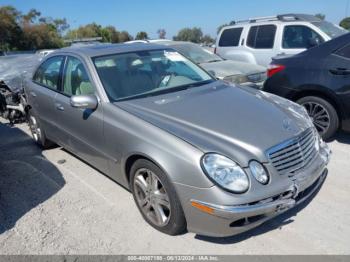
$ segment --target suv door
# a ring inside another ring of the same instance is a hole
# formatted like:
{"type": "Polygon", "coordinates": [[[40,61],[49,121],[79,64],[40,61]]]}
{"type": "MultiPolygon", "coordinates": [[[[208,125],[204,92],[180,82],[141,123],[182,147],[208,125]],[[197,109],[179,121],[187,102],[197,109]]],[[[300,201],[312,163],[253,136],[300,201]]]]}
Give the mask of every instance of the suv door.
{"type": "Polygon", "coordinates": [[[32,81],[29,81],[26,87],[27,98],[29,104],[39,120],[41,125],[45,131],[46,136],[50,139],[56,142],[55,136],[56,134],[55,114],[54,99],[56,95],[60,85],[60,77],[61,71],[63,67],[64,56],[55,56],[49,58],[40,65],[36,71],[33,77],[32,81]]]}
{"type": "Polygon", "coordinates": [[[98,96],[86,66],[79,57],[67,56],[63,72],[62,84],[60,91],[56,96],[54,100],[56,111],[56,123],[59,130],[59,139],[64,147],[71,151],[99,169],[104,172],[108,172],[107,161],[103,152],[104,143],[103,128],[103,112],[101,104],[95,110],[75,108],[71,106],[70,101],[71,96],[86,95],[93,95],[98,96]]]}
{"type": "Polygon", "coordinates": [[[308,26],[299,24],[294,24],[292,25],[285,25],[283,28],[282,37],[280,47],[280,52],[276,55],[294,55],[302,52],[311,47],[314,42],[320,44],[325,42],[324,38],[320,35],[314,30],[308,26]]]}
{"type": "Polygon", "coordinates": [[[254,55],[257,64],[261,65],[266,66],[271,62],[271,58],[275,55],[276,51],[276,43],[275,38],[276,40],[277,25],[273,24],[265,24],[261,25],[254,25],[250,27],[249,32],[247,38],[245,42],[246,49],[254,55]]]}
{"type": "MultiPolygon", "coordinates": [[[[348,44],[338,50],[327,57],[324,64],[327,71],[326,74],[331,77],[325,77],[323,81],[326,82],[325,85],[331,88],[337,95],[341,102],[342,108],[344,113],[343,118],[348,120],[350,117],[350,85],[349,87],[350,79],[350,44],[348,44]]],[[[348,121],[345,128],[348,130],[350,129],[350,124],[348,121]]]]}

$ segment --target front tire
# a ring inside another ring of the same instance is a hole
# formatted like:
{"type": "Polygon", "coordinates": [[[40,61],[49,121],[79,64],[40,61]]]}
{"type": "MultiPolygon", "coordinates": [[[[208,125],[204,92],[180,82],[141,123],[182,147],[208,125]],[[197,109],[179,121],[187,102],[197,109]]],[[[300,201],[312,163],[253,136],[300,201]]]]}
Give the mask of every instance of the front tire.
{"type": "Polygon", "coordinates": [[[140,159],[135,162],[131,169],[130,185],[133,195],[136,204],[144,219],[154,228],[164,233],[171,235],[177,235],[183,233],[186,229],[186,220],[179,200],[173,186],[167,177],[161,169],[150,161],[144,159],[140,159]]]}
{"type": "Polygon", "coordinates": [[[28,124],[33,138],[36,144],[43,149],[47,149],[53,146],[55,144],[54,143],[46,138],[46,135],[44,130],[41,126],[38,118],[35,113],[31,110],[30,109],[27,116],[28,122],[28,124]]]}
{"type": "Polygon", "coordinates": [[[301,98],[296,102],[301,105],[306,109],[314,124],[319,133],[324,140],[330,139],[335,134],[338,129],[339,125],[339,118],[337,113],[335,109],[332,104],[331,104],[326,100],[322,98],[314,96],[309,96],[301,98]]]}

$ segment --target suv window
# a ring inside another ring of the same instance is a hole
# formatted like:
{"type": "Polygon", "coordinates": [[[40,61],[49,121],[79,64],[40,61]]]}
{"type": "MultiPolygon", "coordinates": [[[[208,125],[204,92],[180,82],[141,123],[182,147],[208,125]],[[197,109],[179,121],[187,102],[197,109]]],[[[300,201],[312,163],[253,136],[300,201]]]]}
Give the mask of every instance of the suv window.
{"type": "Polygon", "coordinates": [[[51,89],[58,90],[59,86],[59,78],[62,62],[64,58],[63,56],[57,56],[48,59],[38,68],[34,76],[33,81],[40,84],[45,86],[51,89]]]}
{"type": "Polygon", "coordinates": [[[312,39],[319,43],[323,43],[324,41],[322,37],[309,27],[301,25],[292,25],[288,26],[285,26],[283,34],[282,47],[286,49],[301,49],[308,48],[312,46],[311,41],[312,39]]]}
{"type": "Polygon", "coordinates": [[[66,65],[64,74],[63,89],[63,93],[69,96],[76,95],[80,95],[93,94],[94,92],[92,85],[84,66],[80,60],[74,57],[68,57],[66,65]]]}
{"type": "Polygon", "coordinates": [[[348,58],[350,59],[350,44],[348,45],[347,45],[343,47],[337,51],[336,50],[336,54],[343,57],[348,58]]]}
{"type": "Polygon", "coordinates": [[[226,29],[222,32],[219,43],[219,46],[225,47],[232,46],[238,46],[243,28],[229,28],[231,29],[226,29]]]}
{"type": "Polygon", "coordinates": [[[248,36],[247,42],[247,46],[257,49],[269,49],[273,48],[276,31],[276,29],[277,29],[275,25],[262,25],[260,26],[252,26],[250,29],[248,36]]]}

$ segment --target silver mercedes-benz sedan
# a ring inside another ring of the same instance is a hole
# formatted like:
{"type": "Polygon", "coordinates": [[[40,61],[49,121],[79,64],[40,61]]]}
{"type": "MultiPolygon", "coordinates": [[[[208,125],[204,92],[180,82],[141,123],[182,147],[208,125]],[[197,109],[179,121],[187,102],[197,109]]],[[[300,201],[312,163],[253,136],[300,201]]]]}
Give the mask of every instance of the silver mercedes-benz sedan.
{"type": "Polygon", "coordinates": [[[257,226],[309,198],[319,189],[326,177],[330,151],[315,130],[305,110],[301,107],[282,98],[250,88],[230,85],[213,77],[195,64],[171,48],[152,44],[124,44],[90,46],[62,49],[48,55],[25,85],[25,90],[28,101],[28,118],[33,137],[38,144],[45,148],[55,143],[75,154],[131,191],[136,204],[145,220],[153,227],[167,234],[175,235],[187,230],[208,236],[230,236],[257,226]]]}

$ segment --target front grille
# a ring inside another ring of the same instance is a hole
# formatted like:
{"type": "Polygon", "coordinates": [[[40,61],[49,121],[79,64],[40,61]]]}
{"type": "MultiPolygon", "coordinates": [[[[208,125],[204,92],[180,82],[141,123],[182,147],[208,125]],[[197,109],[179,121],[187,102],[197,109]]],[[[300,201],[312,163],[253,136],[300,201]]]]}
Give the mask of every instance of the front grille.
{"type": "Polygon", "coordinates": [[[295,138],[283,143],[273,147],[267,151],[268,158],[279,174],[294,173],[304,168],[313,160],[317,153],[317,150],[315,144],[317,137],[314,129],[310,128],[305,131],[300,135],[295,138]]]}

